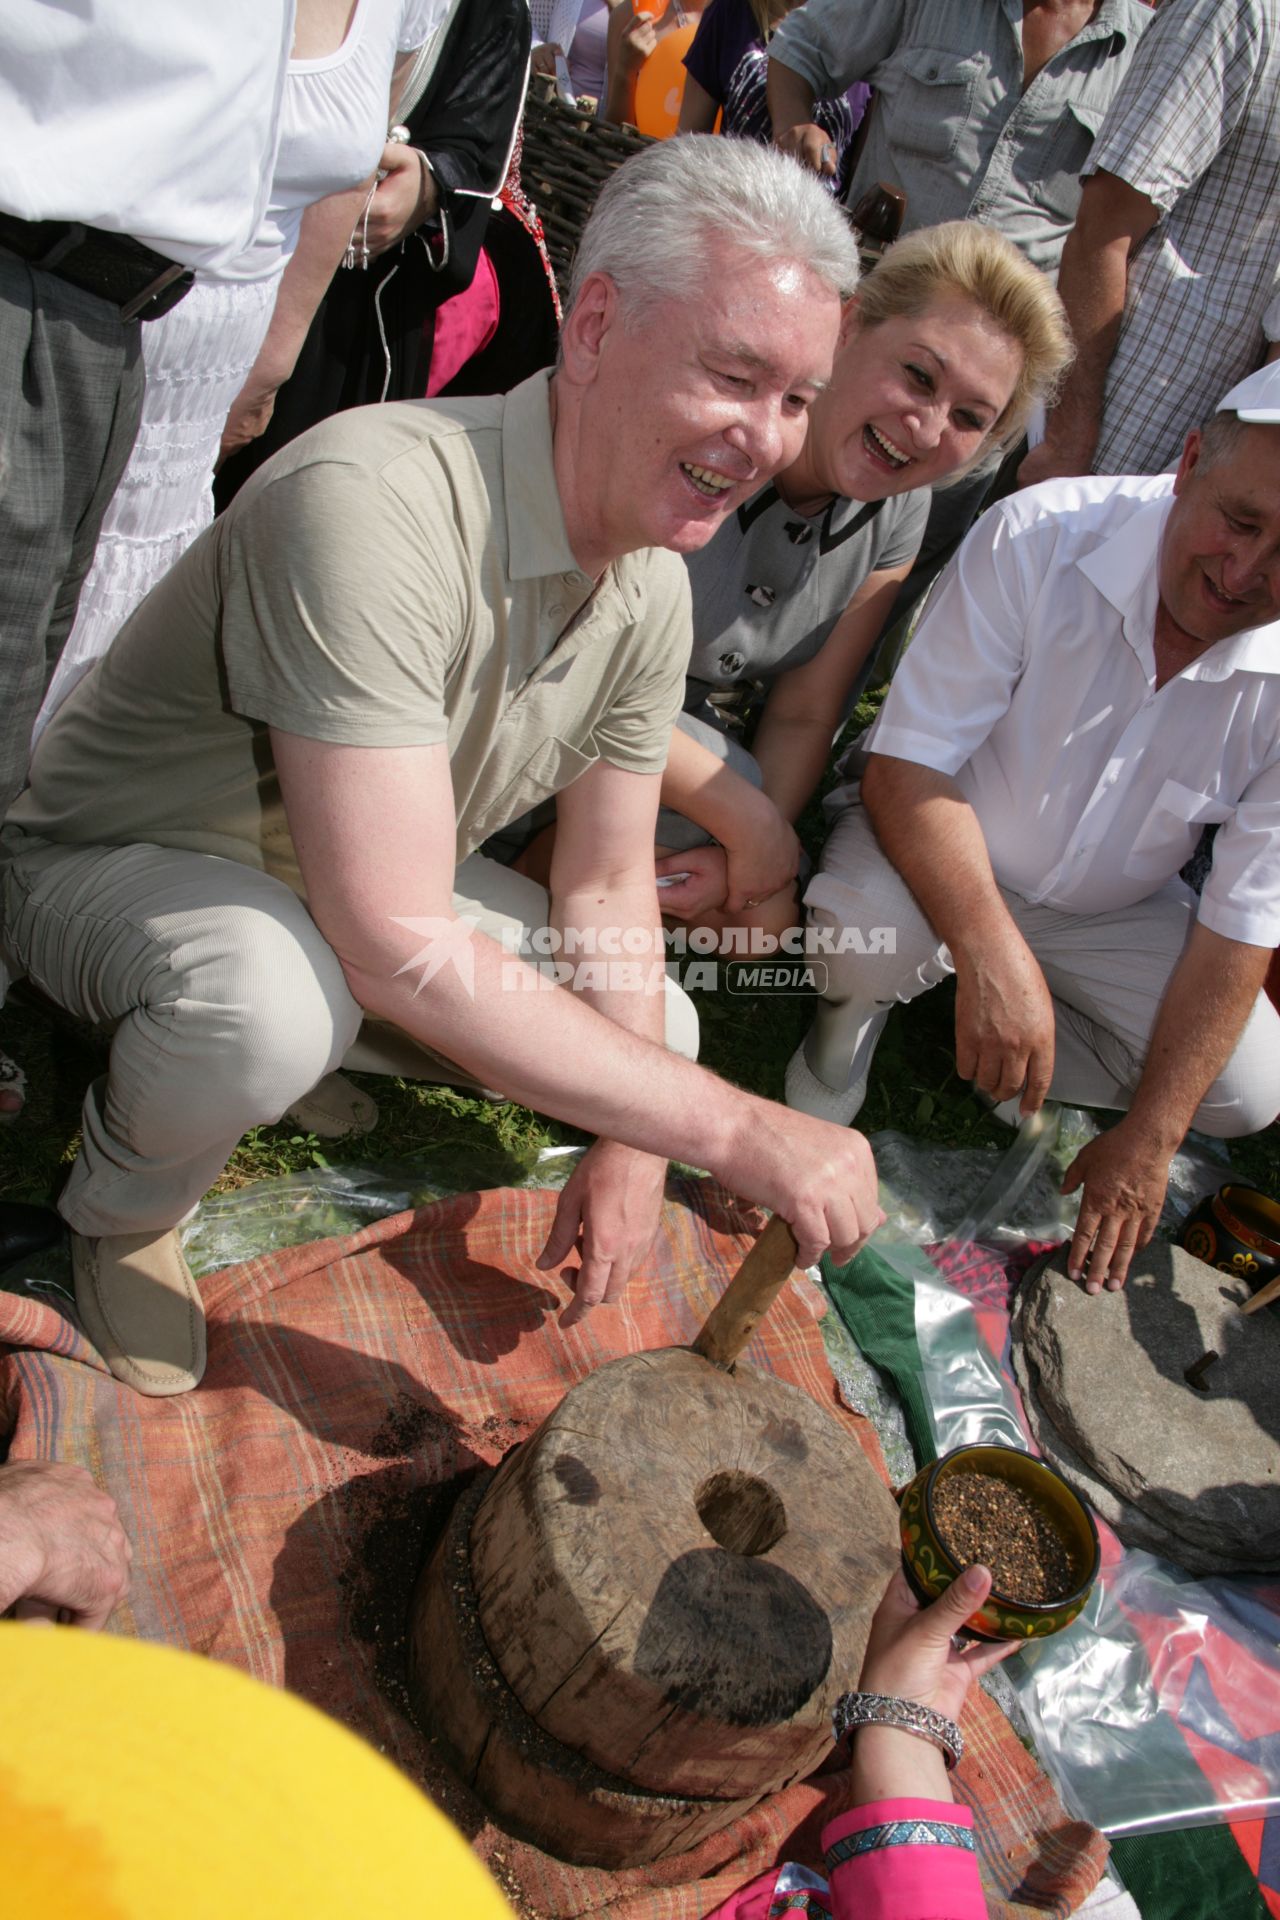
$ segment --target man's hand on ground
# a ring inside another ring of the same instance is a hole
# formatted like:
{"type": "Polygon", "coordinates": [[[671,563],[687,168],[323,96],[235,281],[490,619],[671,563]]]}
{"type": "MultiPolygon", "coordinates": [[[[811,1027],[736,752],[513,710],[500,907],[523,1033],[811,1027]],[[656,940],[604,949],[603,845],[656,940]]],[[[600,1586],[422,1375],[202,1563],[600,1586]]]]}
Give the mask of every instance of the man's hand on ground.
{"type": "Polygon", "coordinates": [[[590,1148],[562,1192],[548,1240],[537,1264],[547,1270],[576,1255],[580,1264],[561,1275],[574,1286],[574,1298],[560,1315],[561,1326],[572,1326],[597,1304],[615,1301],[651,1247],[658,1226],[667,1166],[666,1160],[605,1140],[597,1140],[590,1148]]]}
{"type": "Polygon", "coordinates": [[[102,1628],[128,1589],[131,1549],[112,1501],[81,1467],[34,1460],[0,1467],[0,1614],[12,1607],[16,1618],[62,1619],[89,1628],[102,1628]]]}
{"type": "Polygon", "coordinates": [[[958,1074],[999,1102],[1022,1092],[1022,1113],[1036,1112],[1046,1098],[1053,1073],[1055,1028],[1052,1000],[1040,967],[1022,937],[1010,926],[1007,941],[989,944],[976,958],[956,959],[956,1050],[958,1074]]]}
{"type": "Polygon", "coordinates": [[[1068,1271],[1073,1280],[1084,1278],[1087,1293],[1122,1289],[1133,1253],[1149,1243],[1159,1222],[1167,1187],[1170,1161],[1168,1153],[1156,1146],[1129,1115],[1083,1147],[1067,1171],[1061,1191],[1068,1194],[1083,1186],[1080,1210],[1069,1254],[1068,1271]]]}

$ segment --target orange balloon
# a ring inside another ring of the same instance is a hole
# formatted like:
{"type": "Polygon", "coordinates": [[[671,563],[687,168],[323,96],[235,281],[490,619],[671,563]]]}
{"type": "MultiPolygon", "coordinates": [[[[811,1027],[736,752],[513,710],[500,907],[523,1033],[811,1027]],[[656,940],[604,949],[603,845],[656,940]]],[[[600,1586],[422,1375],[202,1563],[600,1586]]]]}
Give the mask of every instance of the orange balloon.
{"type": "Polygon", "coordinates": [[[660,138],[667,137],[676,132],[686,76],[683,60],[696,32],[696,21],[663,36],[638,71],[635,87],[635,122],[639,132],[660,138]]]}

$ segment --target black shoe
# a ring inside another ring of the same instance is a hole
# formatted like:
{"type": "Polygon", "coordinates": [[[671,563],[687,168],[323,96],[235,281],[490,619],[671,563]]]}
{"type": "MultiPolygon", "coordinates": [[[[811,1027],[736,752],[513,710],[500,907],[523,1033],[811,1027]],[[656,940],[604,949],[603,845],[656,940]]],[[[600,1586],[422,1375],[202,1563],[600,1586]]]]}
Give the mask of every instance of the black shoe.
{"type": "Polygon", "coordinates": [[[50,1208],[17,1202],[0,1202],[0,1271],[55,1245],[66,1231],[59,1215],[50,1208]]]}

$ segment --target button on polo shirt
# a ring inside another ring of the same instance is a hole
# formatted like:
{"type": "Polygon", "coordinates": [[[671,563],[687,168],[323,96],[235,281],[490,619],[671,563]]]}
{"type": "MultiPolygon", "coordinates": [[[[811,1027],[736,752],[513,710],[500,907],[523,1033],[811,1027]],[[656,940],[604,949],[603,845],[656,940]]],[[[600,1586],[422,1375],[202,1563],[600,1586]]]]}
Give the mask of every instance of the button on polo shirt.
{"type": "Polygon", "coordinates": [[[321,424],[270,461],[154,591],[46,729],[33,763],[30,786],[9,817],[26,832],[59,842],[121,844],[146,841],[235,858],[302,887],[269,749],[268,725],[312,739],[378,748],[447,743],[455,793],[457,858],[602,759],[640,774],[663,769],[690,641],[687,575],[678,556],[648,549],[611,564],[596,585],[575,565],[555,484],[546,373],[504,397],[359,409],[321,424]]]}

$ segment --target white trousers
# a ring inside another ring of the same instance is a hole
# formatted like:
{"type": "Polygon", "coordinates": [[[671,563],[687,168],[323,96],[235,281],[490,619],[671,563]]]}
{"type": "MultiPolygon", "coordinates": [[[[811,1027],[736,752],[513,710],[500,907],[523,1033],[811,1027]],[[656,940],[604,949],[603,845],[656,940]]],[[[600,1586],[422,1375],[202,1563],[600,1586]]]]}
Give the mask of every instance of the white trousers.
{"type": "MultiPolygon", "coordinates": [[[[1159,1005],[1194,921],[1196,896],[1179,880],[1132,906],[1096,914],[1067,914],[1001,889],[1003,899],[1044,974],[1053,999],[1057,1035],[1051,1097],[1075,1105],[1125,1109],[1137,1088],[1159,1005]]],[[[954,972],[951,957],[880,846],[860,803],[838,816],[805,897],[811,925],[833,931],[857,926],[869,945],[891,946],[893,950],[827,955],[828,985],[803,1051],[812,1074],[834,1094],[865,1086],[876,1044],[894,1003],[910,1001],[954,972]],[[872,942],[872,928],[892,929],[893,940],[872,942]]],[[[1268,1126],[1280,1109],[1280,1015],[1261,994],[1230,1062],[1206,1093],[1192,1123],[1200,1132],[1220,1137],[1244,1136],[1268,1126]]]]}
{"type": "MultiPolygon", "coordinates": [[[[74,1230],[90,1235],[160,1230],[177,1224],[216,1180],[244,1132],[275,1120],[339,1065],[474,1087],[471,1076],[396,1028],[364,1022],[336,957],[302,903],[282,882],[234,861],[148,845],[117,848],[53,846],[9,831],[3,896],[4,956],[65,1010],[112,1034],[109,1070],[85,1095],[82,1146],[58,1206],[74,1230]]],[[[454,907],[492,937],[547,923],[548,896],[541,886],[475,854],[457,869],[454,907]]],[[[687,1057],[697,1057],[697,1018],[691,1002],[667,976],[666,1044],[687,1057]]]]}

